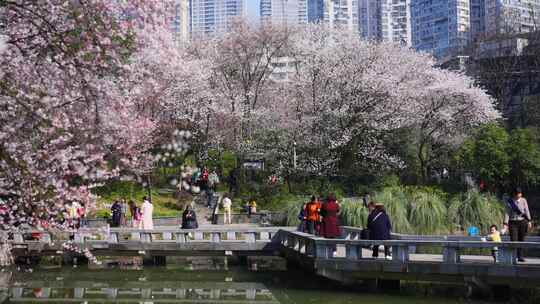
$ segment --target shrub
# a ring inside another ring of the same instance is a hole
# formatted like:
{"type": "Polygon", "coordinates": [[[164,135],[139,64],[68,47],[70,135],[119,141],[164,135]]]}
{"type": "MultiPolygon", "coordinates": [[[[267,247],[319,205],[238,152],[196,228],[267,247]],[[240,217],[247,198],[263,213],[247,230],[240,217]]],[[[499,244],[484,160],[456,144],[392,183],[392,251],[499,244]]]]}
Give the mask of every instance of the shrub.
{"type": "Polygon", "coordinates": [[[445,194],[441,191],[430,188],[422,188],[410,187],[408,190],[409,201],[408,220],[414,233],[419,234],[439,234],[448,232],[447,210],[445,200],[445,194]]]}
{"type": "Polygon", "coordinates": [[[412,229],[408,219],[408,211],[409,199],[405,188],[401,186],[395,186],[393,187],[387,187],[378,192],[376,192],[372,199],[374,202],[383,203],[392,223],[393,232],[402,233],[411,233],[412,229]]]}
{"type": "Polygon", "coordinates": [[[450,205],[448,209],[448,216],[449,222],[456,225],[453,230],[464,230],[470,226],[476,226],[482,231],[487,231],[490,225],[502,223],[503,218],[504,208],[500,201],[494,196],[490,194],[483,194],[474,189],[461,194],[454,196],[450,202],[450,205]]]}
{"type": "Polygon", "coordinates": [[[367,226],[367,218],[369,214],[367,208],[363,206],[363,202],[361,199],[357,200],[351,199],[343,199],[341,202],[341,215],[342,225],[347,226],[359,227],[363,228],[367,226]]]}

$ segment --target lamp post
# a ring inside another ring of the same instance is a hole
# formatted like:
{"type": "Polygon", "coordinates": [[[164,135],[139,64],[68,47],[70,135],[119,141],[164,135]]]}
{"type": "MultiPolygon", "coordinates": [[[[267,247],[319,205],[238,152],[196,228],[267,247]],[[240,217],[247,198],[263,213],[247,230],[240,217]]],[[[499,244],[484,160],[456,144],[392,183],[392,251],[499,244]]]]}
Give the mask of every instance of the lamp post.
{"type": "Polygon", "coordinates": [[[293,144],[293,167],[295,171],[297,167],[297,161],[296,146],[296,144],[297,146],[296,141],[294,141],[293,144]]]}

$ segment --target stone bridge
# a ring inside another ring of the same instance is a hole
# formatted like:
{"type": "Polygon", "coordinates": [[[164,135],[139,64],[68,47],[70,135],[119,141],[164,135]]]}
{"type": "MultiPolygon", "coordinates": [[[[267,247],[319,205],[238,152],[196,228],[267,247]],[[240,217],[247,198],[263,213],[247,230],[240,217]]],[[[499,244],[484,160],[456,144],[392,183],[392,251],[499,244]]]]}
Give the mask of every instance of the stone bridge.
{"type": "Polygon", "coordinates": [[[193,230],[184,230],[176,228],[163,228],[152,230],[117,228],[105,230],[82,229],[70,235],[72,240],[57,238],[47,232],[12,232],[9,238],[16,256],[41,256],[70,254],[64,248],[64,243],[69,242],[98,256],[133,256],[156,257],[179,255],[191,256],[196,255],[242,255],[246,256],[261,255],[279,255],[309,271],[321,276],[347,283],[352,283],[369,279],[390,280],[457,282],[472,282],[478,285],[495,285],[540,287],[540,259],[528,257],[525,263],[516,263],[516,251],[521,248],[529,252],[540,252],[540,238],[531,236],[524,242],[484,242],[478,237],[452,236],[419,236],[394,234],[391,241],[360,240],[361,229],[343,226],[343,236],[339,239],[327,239],[296,231],[293,227],[246,227],[234,226],[211,226],[193,230]],[[369,246],[384,245],[392,248],[391,260],[372,258],[369,246]],[[495,263],[490,254],[494,246],[498,246],[499,260],[495,263]]]}

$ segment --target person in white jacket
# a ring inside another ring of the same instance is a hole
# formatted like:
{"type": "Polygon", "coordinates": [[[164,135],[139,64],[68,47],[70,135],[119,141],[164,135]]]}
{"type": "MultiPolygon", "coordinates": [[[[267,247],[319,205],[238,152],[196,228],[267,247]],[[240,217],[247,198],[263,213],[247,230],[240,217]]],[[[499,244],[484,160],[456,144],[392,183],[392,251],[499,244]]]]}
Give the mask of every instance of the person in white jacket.
{"type": "Polygon", "coordinates": [[[223,199],[222,202],[223,207],[224,211],[224,224],[231,224],[231,214],[232,202],[230,198],[229,199],[229,194],[225,194],[223,199]]]}
{"type": "Polygon", "coordinates": [[[153,229],[153,218],[152,220],[153,212],[153,206],[151,202],[146,197],[143,197],[143,203],[141,207],[142,219],[141,223],[142,229],[153,229]]]}

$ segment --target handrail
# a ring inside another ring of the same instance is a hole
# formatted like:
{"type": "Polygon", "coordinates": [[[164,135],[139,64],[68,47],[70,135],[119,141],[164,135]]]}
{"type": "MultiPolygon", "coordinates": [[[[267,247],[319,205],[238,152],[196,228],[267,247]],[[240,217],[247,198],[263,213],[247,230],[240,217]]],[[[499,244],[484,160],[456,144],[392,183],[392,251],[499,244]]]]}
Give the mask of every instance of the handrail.
{"type": "MultiPolygon", "coordinates": [[[[483,236],[452,235],[419,235],[396,233],[391,233],[391,239],[404,240],[422,240],[445,241],[481,241],[483,236]]],[[[345,238],[351,238],[355,239],[357,235],[359,239],[359,237],[363,228],[347,226],[343,226],[342,229],[345,238]]],[[[526,236],[525,239],[528,242],[540,242],[540,236],[526,236]]],[[[501,235],[502,241],[509,241],[510,237],[507,235],[501,235]]]]}
{"type": "Polygon", "coordinates": [[[498,264],[514,265],[516,262],[517,249],[540,249],[540,243],[536,242],[493,242],[471,241],[429,240],[370,240],[348,239],[327,239],[300,232],[295,231],[283,233],[280,241],[283,246],[309,256],[320,259],[329,259],[340,258],[335,256],[334,251],[337,246],[344,246],[346,250],[345,258],[351,260],[360,260],[364,258],[362,254],[362,249],[371,246],[376,246],[383,245],[391,247],[393,252],[392,261],[397,262],[405,263],[410,261],[410,255],[409,251],[411,247],[424,246],[441,247],[443,252],[443,263],[449,263],[454,264],[460,262],[460,250],[466,249],[483,248],[498,248],[499,255],[498,264]]]}

